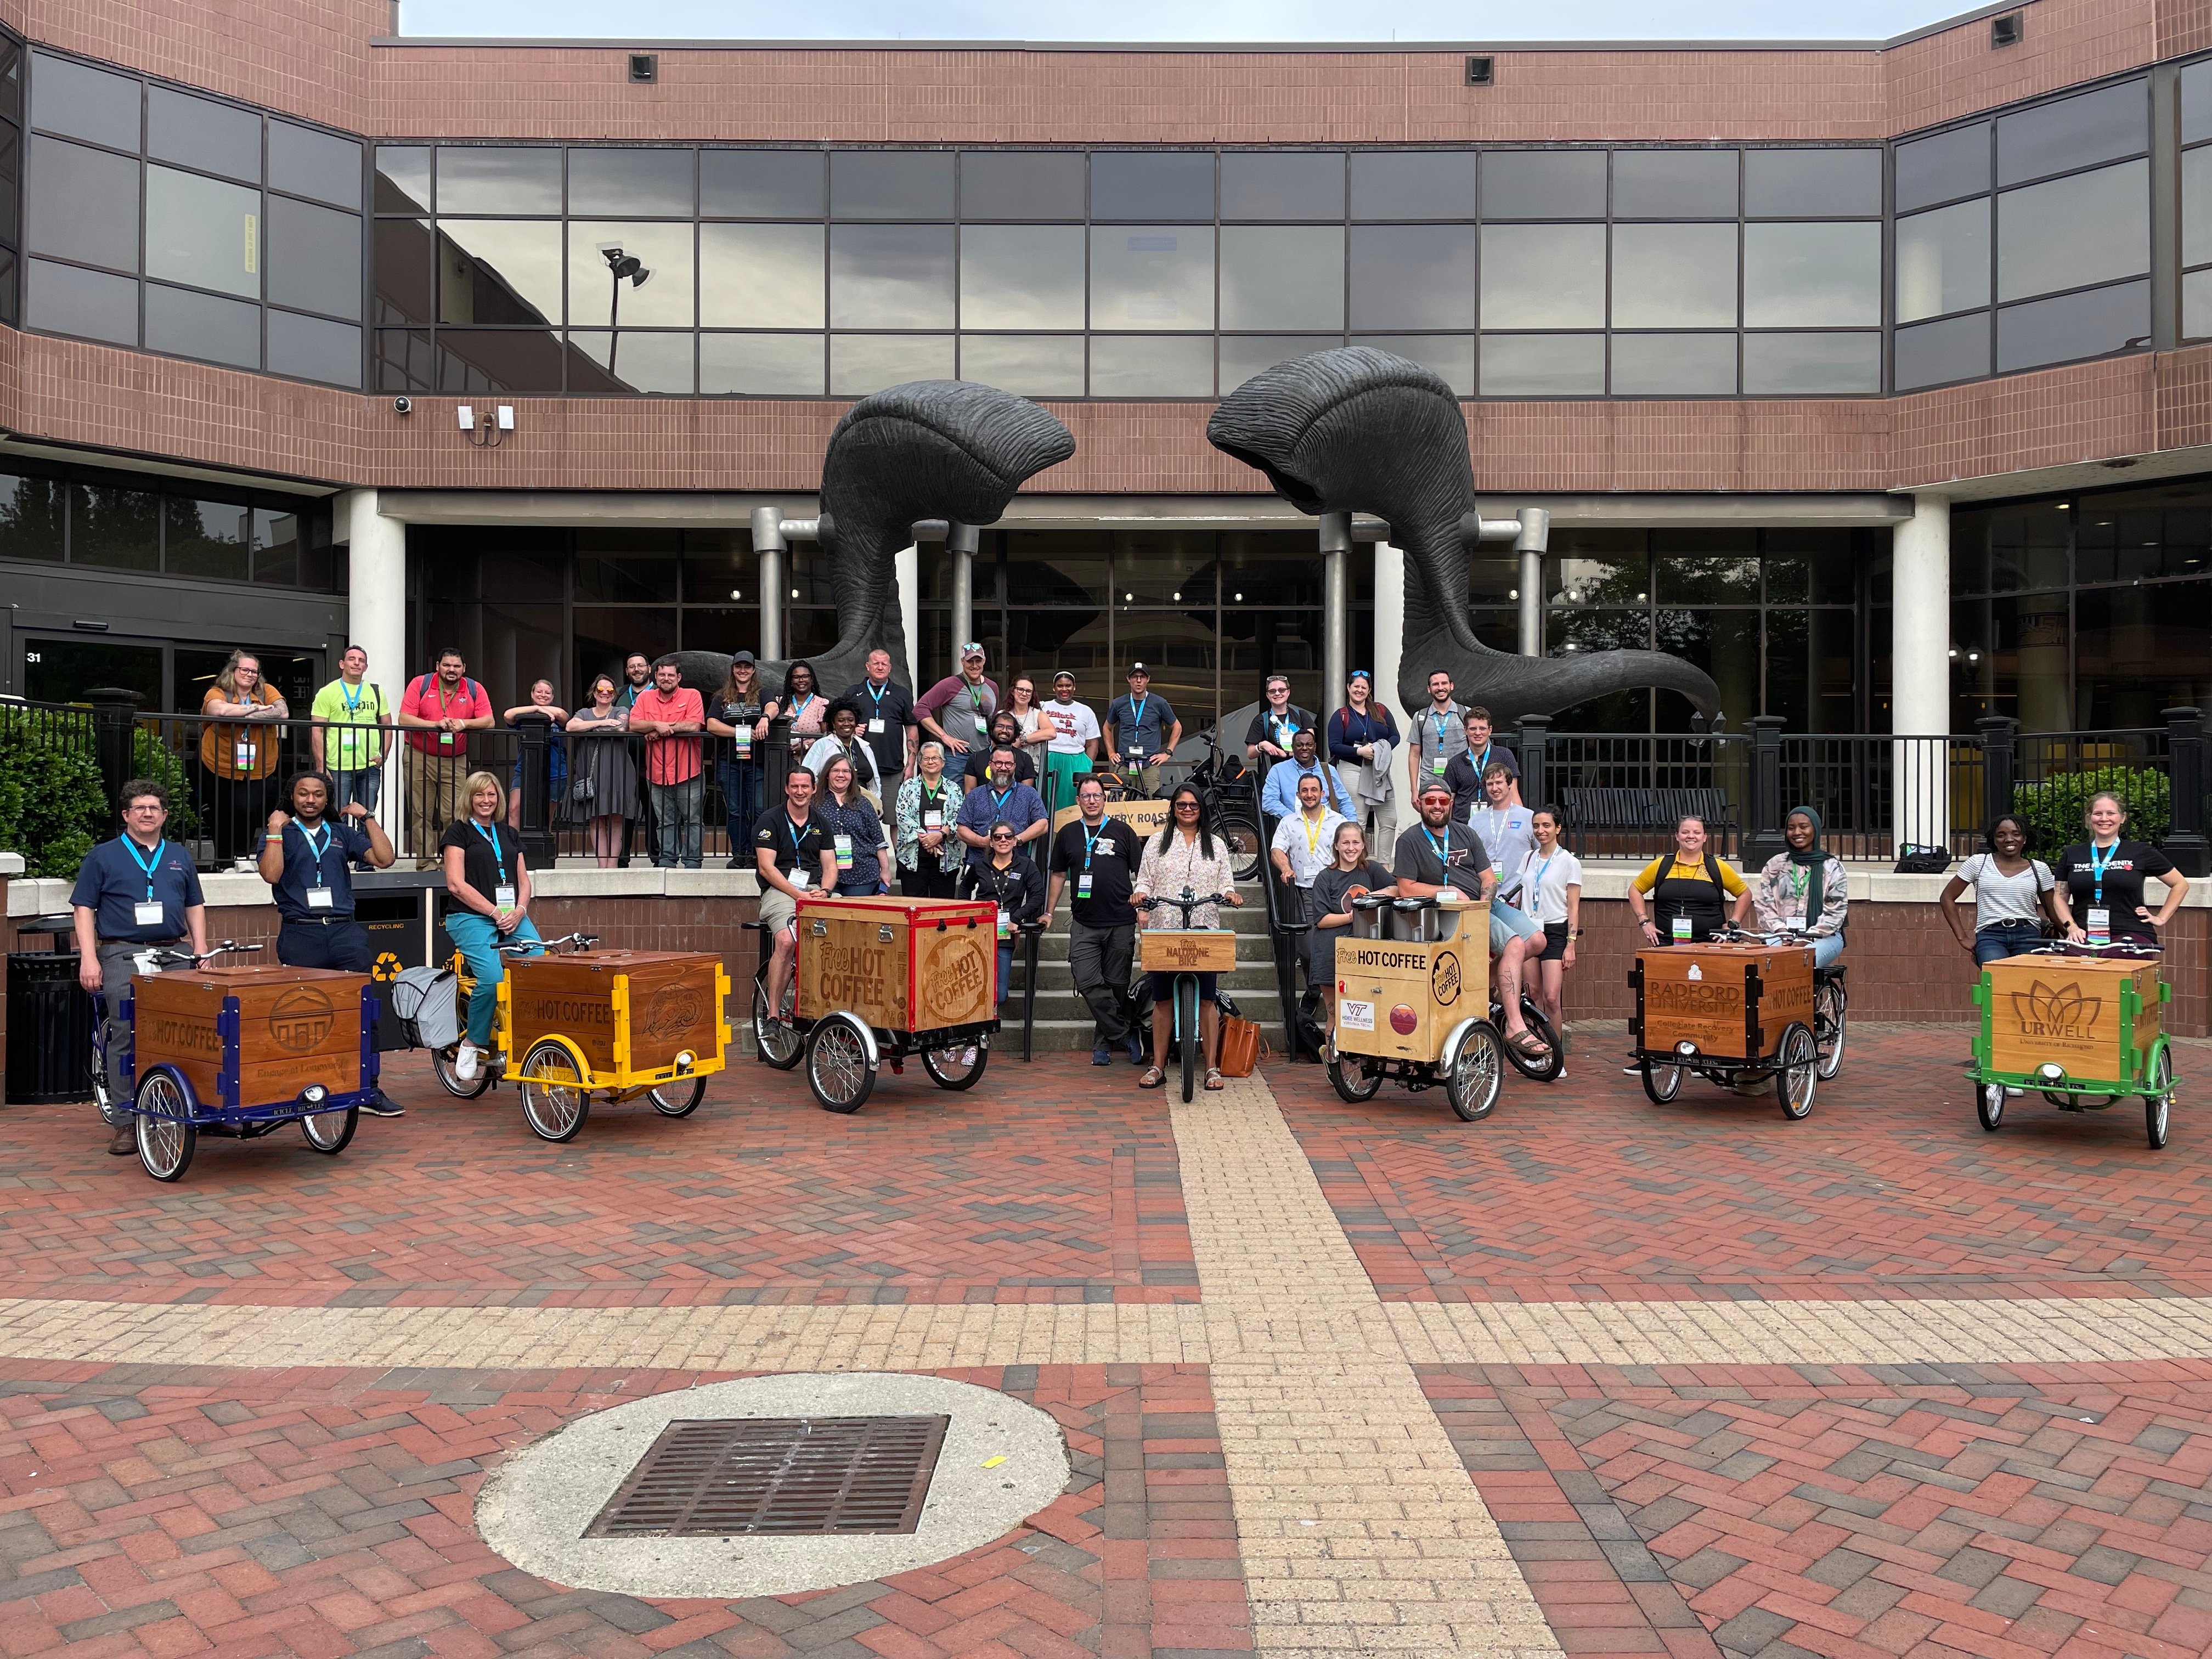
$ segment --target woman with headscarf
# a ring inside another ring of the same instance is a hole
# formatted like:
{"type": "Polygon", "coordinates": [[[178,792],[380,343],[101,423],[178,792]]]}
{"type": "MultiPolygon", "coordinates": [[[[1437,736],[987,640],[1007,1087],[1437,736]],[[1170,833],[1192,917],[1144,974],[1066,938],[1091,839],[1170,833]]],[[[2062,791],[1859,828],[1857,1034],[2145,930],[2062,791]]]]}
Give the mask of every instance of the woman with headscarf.
{"type": "Polygon", "coordinates": [[[1763,868],[1753,897],[1759,928],[1767,932],[1802,932],[1813,940],[1816,967],[1831,967],[1843,954],[1848,899],[1847,877],[1841,861],[1820,845],[1821,815],[1807,805],[1790,811],[1784,826],[1787,851],[1775,855],[1763,868]]]}

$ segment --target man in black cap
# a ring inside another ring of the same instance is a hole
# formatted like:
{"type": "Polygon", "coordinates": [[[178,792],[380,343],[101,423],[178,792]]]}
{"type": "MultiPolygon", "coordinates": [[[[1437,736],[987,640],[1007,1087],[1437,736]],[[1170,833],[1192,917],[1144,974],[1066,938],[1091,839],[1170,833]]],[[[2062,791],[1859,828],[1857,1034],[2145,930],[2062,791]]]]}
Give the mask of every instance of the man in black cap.
{"type": "Polygon", "coordinates": [[[1182,725],[1165,699],[1150,694],[1150,673],[1143,661],[1133,662],[1127,675],[1128,693],[1114,700],[1108,712],[1105,733],[1109,763],[1148,794],[1158,792],[1159,762],[1170,757],[1183,736],[1182,725]]]}

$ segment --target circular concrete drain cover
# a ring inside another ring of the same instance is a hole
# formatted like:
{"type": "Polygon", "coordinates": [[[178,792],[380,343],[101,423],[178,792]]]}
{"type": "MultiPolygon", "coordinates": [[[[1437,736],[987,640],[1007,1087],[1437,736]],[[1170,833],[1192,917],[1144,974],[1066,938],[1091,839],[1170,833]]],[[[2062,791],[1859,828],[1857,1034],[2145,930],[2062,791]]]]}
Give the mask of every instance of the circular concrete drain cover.
{"type": "Polygon", "coordinates": [[[840,1373],[769,1376],[661,1394],[580,1419],[503,1463],[480,1491],[475,1516],[484,1540],[518,1567],[568,1586],[660,1598],[739,1598],[832,1588],[916,1569],[991,1542],[1054,1501],[1065,1489],[1070,1472],[1063,1440],[1051,1416],[1003,1394],[951,1380],[913,1374],[840,1373]],[[677,1420],[940,1415],[949,1419],[915,1532],[856,1536],[585,1537],[587,1529],[670,1423],[677,1420]]]}

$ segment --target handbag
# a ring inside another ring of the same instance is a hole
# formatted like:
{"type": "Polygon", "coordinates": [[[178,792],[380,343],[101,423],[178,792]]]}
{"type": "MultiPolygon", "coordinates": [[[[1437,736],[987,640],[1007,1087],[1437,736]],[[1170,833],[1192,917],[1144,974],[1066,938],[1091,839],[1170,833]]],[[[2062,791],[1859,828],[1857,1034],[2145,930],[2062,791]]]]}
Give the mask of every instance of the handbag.
{"type": "Polygon", "coordinates": [[[1256,1022],[1231,1015],[1222,1014],[1219,1043],[1219,1069],[1224,1077],[1246,1078],[1252,1075],[1256,1066],[1260,1046],[1260,1029],[1256,1022]]]}

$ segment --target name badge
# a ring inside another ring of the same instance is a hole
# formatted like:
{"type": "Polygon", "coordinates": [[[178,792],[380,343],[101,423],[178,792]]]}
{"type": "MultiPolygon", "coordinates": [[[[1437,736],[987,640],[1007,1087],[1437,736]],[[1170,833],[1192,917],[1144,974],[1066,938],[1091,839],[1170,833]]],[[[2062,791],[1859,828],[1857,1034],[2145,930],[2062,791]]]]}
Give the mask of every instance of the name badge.
{"type": "Polygon", "coordinates": [[[988,735],[990,722],[989,717],[980,712],[974,714],[974,727],[979,733],[988,735]]]}
{"type": "Polygon", "coordinates": [[[1693,927],[1691,918],[1678,915],[1670,921],[1671,939],[1678,942],[1687,942],[1693,940],[1693,927]]]}
{"type": "Polygon", "coordinates": [[[752,742],[751,723],[746,722],[734,726],[734,746],[736,757],[740,759],[750,759],[752,742]]]}
{"type": "Polygon", "coordinates": [[[334,907],[334,890],[327,886],[315,886],[307,890],[307,905],[312,910],[331,910],[334,907]]]}
{"type": "Polygon", "coordinates": [[[1434,775],[1441,775],[1446,771],[1447,761],[1440,750],[1431,762],[1431,770],[1434,775]]]}
{"type": "Polygon", "coordinates": [[[851,870],[854,861],[854,844],[850,834],[840,833],[832,837],[837,866],[842,871],[851,870]]]}
{"type": "Polygon", "coordinates": [[[803,890],[808,886],[810,879],[810,873],[804,866],[795,866],[788,873],[787,878],[790,885],[796,889],[803,890]]]}
{"type": "Polygon", "coordinates": [[[511,884],[497,886],[495,890],[495,903],[496,908],[503,911],[514,908],[517,902],[517,888],[511,884]]]}
{"type": "Polygon", "coordinates": [[[452,747],[453,741],[453,734],[449,732],[440,732],[439,739],[441,747],[452,747]]]}
{"type": "Polygon", "coordinates": [[[165,923],[165,908],[161,902],[152,901],[137,902],[134,906],[134,925],[140,927],[160,927],[165,923]]]}
{"type": "Polygon", "coordinates": [[[1009,910],[1002,907],[997,912],[997,937],[1002,940],[1009,939],[1012,930],[1012,916],[1009,910]]]}
{"type": "Polygon", "coordinates": [[[2110,909],[2106,908],[2089,908],[2085,914],[2085,931],[2092,941],[2100,943],[2108,942],[2110,935],[2110,909]]]}
{"type": "Polygon", "coordinates": [[[927,810],[923,812],[921,821],[924,830],[941,830],[944,825],[944,812],[940,810],[927,810]]]}
{"type": "Polygon", "coordinates": [[[870,720],[867,724],[867,732],[869,735],[879,736],[885,734],[886,724],[883,718],[876,717],[870,720]]]}
{"type": "Polygon", "coordinates": [[[1132,744],[1127,750],[1128,757],[1132,763],[1141,763],[1146,757],[1146,752],[1140,744],[1132,744]]]}
{"type": "Polygon", "coordinates": [[[256,757],[255,744],[250,738],[240,738],[234,745],[235,764],[240,768],[250,768],[255,764],[256,757]]]}
{"type": "Polygon", "coordinates": [[[1079,872],[1076,890],[1077,897],[1088,898],[1091,895],[1093,876],[1088,869],[1079,872]]]}

